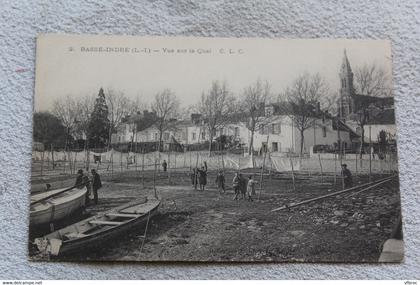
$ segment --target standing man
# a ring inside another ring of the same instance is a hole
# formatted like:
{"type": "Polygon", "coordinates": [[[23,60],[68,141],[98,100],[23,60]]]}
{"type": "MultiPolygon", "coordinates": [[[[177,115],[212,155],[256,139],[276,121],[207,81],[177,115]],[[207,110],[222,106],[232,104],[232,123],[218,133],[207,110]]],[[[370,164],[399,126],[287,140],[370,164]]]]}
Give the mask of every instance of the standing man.
{"type": "Polygon", "coordinates": [[[344,182],[344,187],[347,188],[351,188],[353,186],[352,175],[350,171],[347,167],[347,164],[342,164],[342,175],[344,182]]]}
{"type": "Polygon", "coordinates": [[[81,189],[85,186],[83,184],[84,176],[83,169],[79,169],[77,173],[76,182],[75,180],[75,185],[74,185],[76,188],[81,189]]]}
{"type": "Polygon", "coordinates": [[[98,188],[99,190],[102,186],[101,179],[99,175],[95,169],[93,169],[91,170],[92,178],[92,187],[94,198],[94,202],[96,206],[98,203],[98,188]]]}
{"type": "Polygon", "coordinates": [[[239,174],[239,185],[241,196],[241,198],[245,200],[246,198],[247,186],[248,182],[246,178],[241,174],[239,174]]]}
{"type": "Polygon", "coordinates": [[[162,164],[163,170],[165,173],[167,170],[167,163],[165,159],[162,164]]]}
{"type": "Polygon", "coordinates": [[[239,185],[240,180],[239,175],[239,174],[240,173],[236,172],[232,182],[232,187],[233,185],[235,195],[233,199],[233,200],[237,200],[238,198],[239,192],[240,194],[239,185]]]}
{"type": "Polygon", "coordinates": [[[207,165],[205,161],[204,164],[204,165],[201,170],[199,169],[198,168],[199,178],[200,190],[203,191],[205,190],[205,186],[207,183],[207,165]]]}
{"type": "Polygon", "coordinates": [[[76,181],[74,186],[79,189],[83,189],[85,186],[87,189],[85,203],[87,205],[89,204],[90,200],[90,187],[89,178],[84,174],[83,169],[79,169],[77,174],[76,181]]]}
{"type": "Polygon", "coordinates": [[[252,197],[256,194],[255,188],[255,184],[259,183],[257,181],[252,179],[252,176],[249,176],[249,179],[247,185],[247,191],[248,201],[253,201],[252,197]]]}
{"type": "Polygon", "coordinates": [[[216,181],[215,182],[220,193],[225,193],[225,177],[222,170],[220,170],[217,175],[216,177],[216,181]]]}

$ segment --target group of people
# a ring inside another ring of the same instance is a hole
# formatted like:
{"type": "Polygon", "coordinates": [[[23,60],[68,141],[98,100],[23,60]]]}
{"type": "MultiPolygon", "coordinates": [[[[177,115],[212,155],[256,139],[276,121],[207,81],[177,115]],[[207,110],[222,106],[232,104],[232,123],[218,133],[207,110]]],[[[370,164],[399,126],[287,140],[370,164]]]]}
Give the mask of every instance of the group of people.
{"type": "Polygon", "coordinates": [[[74,186],[77,188],[81,189],[86,186],[88,190],[86,194],[86,204],[90,204],[90,198],[91,190],[93,193],[93,200],[95,205],[98,204],[98,191],[102,186],[102,184],[100,176],[95,169],[91,169],[91,177],[89,178],[87,174],[84,173],[83,169],[79,169],[77,173],[76,181],[74,186]]]}
{"type": "MultiPolygon", "coordinates": [[[[246,199],[249,201],[253,201],[253,196],[256,194],[255,185],[259,183],[251,177],[253,176],[249,176],[247,180],[241,173],[237,172],[234,177],[232,183],[233,188],[235,193],[234,200],[242,199],[246,199]]],[[[207,184],[207,164],[206,163],[200,168],[193,168],[190,174],[191,184],[194,189],[197,189],[197,185],[199,185],[199,190],[204,191],[207,184]]],[[[216,175],[215,184],[219,192],[222,194],[226,193],[226,181],[224,172],[220,169],[216,175]]]]}
{"type": "Polygon", "coordinates": [[[208,163],[204,162],[204,166],[201,167],[201,169],[197,167],[192,169],[190,175],[192,185],[196,190],[198,184],[199,186],[201,191],[204,191],[207,184],[207,164],[208,163]]]}
{"type": "Polygon", "coordinates": [[[255,187],[258,182],[251,177],[253,176],[249,176],[248,179],[244,177],[241,173],[237,172],[236,172],[232,182],[233,189],[235,194],[233,200],[243,199],[247,199],[249,201],[253,201],[253,197],[255,196],[256,192],[255,187]]]}

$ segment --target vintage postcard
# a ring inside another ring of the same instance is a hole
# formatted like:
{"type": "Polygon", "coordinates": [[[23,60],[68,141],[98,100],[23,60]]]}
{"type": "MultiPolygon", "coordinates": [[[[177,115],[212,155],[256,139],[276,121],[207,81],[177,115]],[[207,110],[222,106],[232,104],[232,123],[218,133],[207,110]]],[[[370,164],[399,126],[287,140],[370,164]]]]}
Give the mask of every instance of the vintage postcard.
{"type": "Polygon", "coordinates": [[[391,42],[382,40],[303,40],[167,37],[40,35],[37,40],[30,212],[29,259],[33,260],[118,261],[261,262],[401,262],[404,254],[400,198],[394,101],[392,83],[391,42]]]}

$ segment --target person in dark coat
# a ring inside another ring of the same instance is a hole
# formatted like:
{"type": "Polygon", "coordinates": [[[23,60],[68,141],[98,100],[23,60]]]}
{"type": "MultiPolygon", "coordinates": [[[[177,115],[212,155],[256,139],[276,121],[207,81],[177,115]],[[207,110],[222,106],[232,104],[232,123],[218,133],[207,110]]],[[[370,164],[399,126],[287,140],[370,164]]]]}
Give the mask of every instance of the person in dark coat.
{"type": "Polygon", "coordinates": [[[77,175],[74,187],[75,187],[79,189],[83,189],[85,187],[87,188],[86,197],[86,204],[89,204],[90,200],[90,190],[89,179],[84,173],[82,169],[79,169],[77,175]]]}
{"type": "Polygon", "coordinates": [[[239,174],[239,186],[241,197],[241,198],[245,200],[246,198],[247,187],[248,181],[242,174],[239,174]]]}
{"type": "Polygon", "coordinates": [[[93,169],[91,170],[92,178],[92,187],[94,198],[94,202],[96,206],[98,203],[98,188],[99,190],[102,186],[101,179],[99,175],[95,169],[93,169]]]}
{"type": "Polygon", "coordinates": [[[233,185],[235,195],[234,196],[233,200],[237,200],[240,193],[239,185],[240,181],[239,174],[240,173],[236,172],[232,182],[232,187],[233,185]]]}
{"type": "Polygon", "coordinates": [[[349,169],[348,169],[346,164],[342,164],[342,175],[344,182],[344,187],[347,188],[351,188],[353,186],[352,175],[352,174],[349,169]]]}
{"type": "Polygon", "coordinates": [[[197,169],[196,168],[192,168],[191,171],[190,175],[191,183],[192,187],[196,189],[198,187],[196,187],[198,183],[197,181],[198,177],[197,169]]]}
{"type": "Polygon", "coordinates": [[[84,173],[82,169],[79,169],[77,175],[75,183],[75,187],[79,189],[81,189],[88,185],[89,181],[89,179],[84,173]]]}
{"type": "Polygon", "coordinates": [[[167,165],[168,167],[166,160],[164,160],[162,164],[163,170],[165,173],[167,170],[167,165]]]}
{"type": "Polygon", "coordinates": [[[216,181],[215,182],[218,189],[220,193],[225,193],[225,177],[223,173],[224,172],[220,170],[217,175],[216,177],[216,181]]]}
{"type": "Polygon", "coordinates": [[[199,179],[200,189],[202,191],[206,190],[205,189],[205,185],[207,184],[207,165],[205,162],[204,165],[201,169],[198,169],[199,176],[198,181],[199,179]]]}

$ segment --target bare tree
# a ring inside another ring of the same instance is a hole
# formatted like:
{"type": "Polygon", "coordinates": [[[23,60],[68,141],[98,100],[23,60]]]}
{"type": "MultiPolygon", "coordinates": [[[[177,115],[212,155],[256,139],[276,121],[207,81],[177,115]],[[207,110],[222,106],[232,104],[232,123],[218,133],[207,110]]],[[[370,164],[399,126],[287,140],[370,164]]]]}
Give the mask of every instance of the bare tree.
{"type": "Polygon", "coordinates": [[[258,79],[255,83],[245,88],[241,99],[241,111],[246,121],[246,125],[251,134],[248,152],[253,158],[254,146],[254,137],[255,131],[259,128],[261,123],[265,120],[264,113],[265,106],[270,96],[270,85],[266,80],[264,83],[258,79]]]}
{"type": "Polygon", "coordinates": [[[135,98],[137,99],[131,101],[130,107],[129,110],[130,122],[131,140],[131,151],[133,151],[133,146],[135,140],[137,143],[136,136],[138,129],[138,121],[142,111],[146,109],[146,105],[141,101],[140,97],[135,98]]]}
{"type": "Polygon", "coordinates": [[[108,115],[110,124],[109,129],[108,147],[110,146],[112,134],[116,131],[122,122],[122,120],[130,114],[132,107],[130,100],[125,96],[123,92],[118,92],[112,89],[108,89],[108,93],[106,97],[106,101],[108,108],[108,115]]]}
{"type": "Polygon", "coordinates": [[[280,107],[286,109],[285,111],[293,122],[300,134],[300,154],[303,154],[304,142],[304,132],[315,124],[314,115],[316,111],[316,106],[322,96],[327,96],[329,92],[329,89],[324,79],[318,74],[311,75],[307,73],[304,73],[296,78],[296,79],[289,88],[287,88],[284,94],[283,102],[281,102],[280,107]]]}
{"type": "Polygon", "coordinates": [[[392,96],[392,90],[390,84],[391,83],[390,76],[384,69],[375,64],[366,64],[361,67],[356,69],[354,74],[355,76],[355,88],[357,92],[363,95],[375,96],[376,97],[392,96]]]}
{"type": "Polygon", "coordinates": [[[68,95],[62,100],[58,100],[54,101],[53,106],[53,114],[58,118],[59,118],[62,123],[66,129],[65,150],[67,150],[68,146],[68,142],[71,134],[74,130],[76,123],[76,119],[78,115],[78,109],[77,104],[73,97],[68,95]]]}
{"type": "Polygon", "coordinates": [[[235,108],[234,103],[235,99],[232,94],[228,90],[226,82],[220,83],[217,81],[213,81],[210,90],[206,93],[203,92],[202,96],[197,108],[204,118],[209,137],[209,155],[211,155],[212,147],[212,142],[216,132],[216,130],[221,128],[227,125],[231,120],[232,116],[235,112],[235,108]]]}
{"type": "Polygon", "coordinates": [[[95,98],[96,97],[87,95],[83,97],[76,99],[76,107],[77,113],[76,124],[76,128],[80,136],[81,135],[85,139],[85,143],[84,147],[86,151],[89,141],[89,125],[94,107],[95,102],[95,98]]]}
{"type": "Polygon", "coordinates": [[[151,107],[153,112],[155,112],[157,118],[154,125],[155,125],[159,132],[159,151],[163,150],[162,149],[162,141],[163,133],[168,130],[175,128],[176,124],[175,118],[177,118],[179,109],[179,101],[175,94],[169,89],[166,89],[156,94],[154,100],[151,107]]]}

